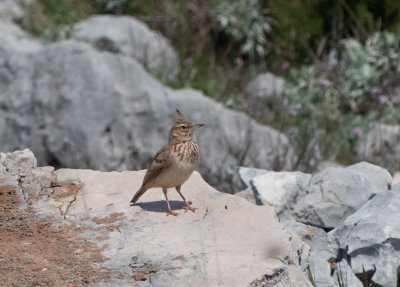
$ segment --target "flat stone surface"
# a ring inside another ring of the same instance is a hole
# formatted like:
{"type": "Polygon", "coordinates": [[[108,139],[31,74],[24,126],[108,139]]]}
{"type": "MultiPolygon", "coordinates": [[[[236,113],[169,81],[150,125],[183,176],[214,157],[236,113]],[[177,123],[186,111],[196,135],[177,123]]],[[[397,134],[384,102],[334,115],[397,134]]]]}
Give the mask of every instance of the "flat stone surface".
{"type": "Polygon", "coordinates": [[[183,202],[175,190],[170,190],[168,194],[172,208],[179,211],[179,216],[166,216],[166,205],[162,191],[158,189],[148,190],[136,205],[130,206],[129,201],[140,185],[145,171],[133,172],[104,172],[88,170],[61,169],[55,172],[58,181],[63,182],[80,181],[85,185],[73,201],[65,214],[66,220],[73,222],[83,222],[87,217],[101,221],[118,219],[122,226],[111,232],[104,253],[108,258],[106,264],[113,267],[118,266],[130,276],[144,276],[145,281],[136,281],[141,286],[159,285],[168,286],[246,286],[261,276],[282,269],[289,286],[311,286],[296,262],[299,262],[298,253],[303,258],[299,261],[306,262],[308,247],[293,234],[288,234],[276,220],[273,208],[255,205],[242,198],[232,195],[220,193],[208,185],[196,171],[182,187],[182,192],[188,201],[197,209],[195,213],[180,210],[183,202]],[[147,267],[155,269],[148,274],[144,271],[147,267]],[[298,282],[290,282],[291,278],[297,278],[298,282]],[[144,274],[140,274],[141,267],[144,274]]]}

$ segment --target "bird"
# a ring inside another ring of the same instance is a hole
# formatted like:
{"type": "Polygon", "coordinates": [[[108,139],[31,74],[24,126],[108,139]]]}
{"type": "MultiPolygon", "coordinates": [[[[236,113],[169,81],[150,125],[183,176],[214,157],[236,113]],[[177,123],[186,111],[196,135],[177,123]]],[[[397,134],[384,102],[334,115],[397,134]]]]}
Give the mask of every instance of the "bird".
{"type": "Polygon", "coordinates": [[[181,185],[188,179],[195,169],[200,157],[200,151],[199,146],[192,138],[194,132],[200,127],[204,126],[204,124],[194,124],[183,116],[180,111],[176,109],[177,116],[175,121],[169,132],[168,143],[161,148],[153,158],[150,168],[147,170],[140,188],[133,197],[130,203],[136,203],[139,199],[148,189],[153,188],[161,187],[165,197],[168,211],[167,215],[177,216],[178,214],[171,209],[168,199],[167,192],[167,188],[175,188],[178,193],[182,198],[185,205],[181,207],[186,211],[190,210],[195,213],[196,208],[191,207],[181,192],[181,185]]]}

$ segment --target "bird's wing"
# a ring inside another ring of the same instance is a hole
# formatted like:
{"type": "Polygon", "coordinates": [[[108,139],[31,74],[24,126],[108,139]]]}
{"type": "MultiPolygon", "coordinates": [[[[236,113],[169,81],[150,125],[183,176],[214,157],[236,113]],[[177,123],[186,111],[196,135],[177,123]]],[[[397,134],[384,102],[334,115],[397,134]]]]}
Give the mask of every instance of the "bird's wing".
{"type": "Polygon", "coordinates": [[[152,163],[150,167],[147,171],[144,178],[142,186],[146,185],[152,181],[159,175],[167,169],[171,164],[171,150],[175,146],[171,145],[164,145],[166,146],[162,147],[154,157],[152,163]]]}

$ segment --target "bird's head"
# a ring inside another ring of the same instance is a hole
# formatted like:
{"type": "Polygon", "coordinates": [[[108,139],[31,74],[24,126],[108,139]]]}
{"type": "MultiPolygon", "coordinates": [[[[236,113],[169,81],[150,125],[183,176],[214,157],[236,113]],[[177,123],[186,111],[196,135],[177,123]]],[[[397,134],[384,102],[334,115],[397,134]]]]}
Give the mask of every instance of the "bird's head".
{"type": "Polygon", "coordinates": [[[175,122],[170,131],[169,136],[169,141],[177,141],[175,140],[182,141],[191,140],[193,134],[196,129],[204,125],[205,124],[194,124],[188,120],[183,116],[179,110],[176,110],[177,114],[177,116],[175,122]]]}

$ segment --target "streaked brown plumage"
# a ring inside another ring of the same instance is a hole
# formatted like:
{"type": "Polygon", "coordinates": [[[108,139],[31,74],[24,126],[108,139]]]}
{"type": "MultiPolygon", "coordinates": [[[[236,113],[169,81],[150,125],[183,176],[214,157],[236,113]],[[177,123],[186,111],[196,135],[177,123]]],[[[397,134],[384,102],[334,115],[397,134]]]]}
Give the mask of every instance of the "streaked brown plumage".
{"type": "Polygon", "coordinates": [[[194,212],[196,209],[190,206],[180,191],[181,185],[190,177],[196,166],[200,155],[199,146],[192,139],[193,132],[204,124],[193,124],[182,115],[178,109],[176,121],[170,130],[168,144],[162,147],[155,156],[150,167],[146,173],[141,187],[132,198],[131,203],[135,203],[148,189],[158,187],[162,188],[166,199],[168,211],[167,215],[171,214],[175,216],[179,214],[171,210],[167,195],[167,189],[174,187],[183,199],[185,203],[183,207],[186,211],[190,210],[194,212]]]}

